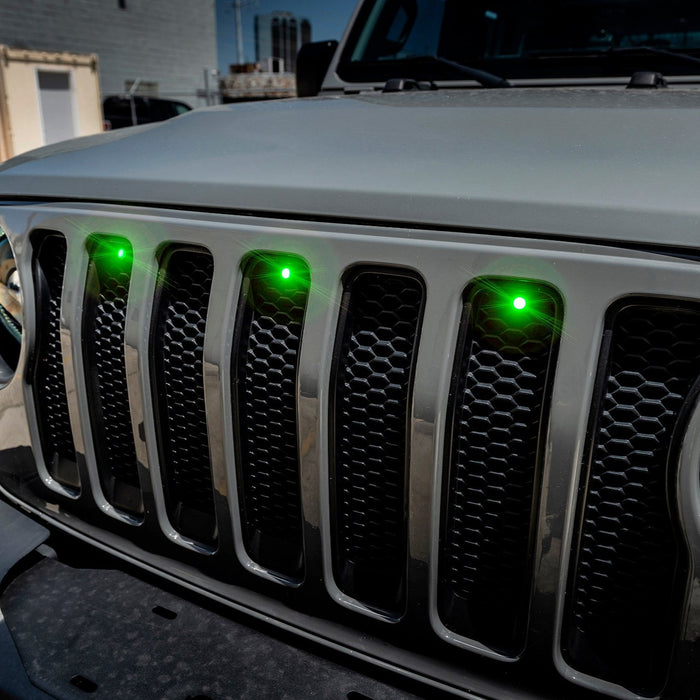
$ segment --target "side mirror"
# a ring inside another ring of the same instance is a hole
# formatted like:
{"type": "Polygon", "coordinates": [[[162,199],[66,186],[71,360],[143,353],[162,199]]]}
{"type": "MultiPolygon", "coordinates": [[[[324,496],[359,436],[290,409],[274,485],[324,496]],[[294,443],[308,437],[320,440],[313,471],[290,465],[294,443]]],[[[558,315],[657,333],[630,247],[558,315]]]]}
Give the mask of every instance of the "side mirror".
{"type": "Polygon", "coordinates": [[[316,96],[320,91],[325,76],[338,45],[338,40],[326,41],[303,44],[297,55],[296,64],[296,83],[297,97],[316,96]]]}

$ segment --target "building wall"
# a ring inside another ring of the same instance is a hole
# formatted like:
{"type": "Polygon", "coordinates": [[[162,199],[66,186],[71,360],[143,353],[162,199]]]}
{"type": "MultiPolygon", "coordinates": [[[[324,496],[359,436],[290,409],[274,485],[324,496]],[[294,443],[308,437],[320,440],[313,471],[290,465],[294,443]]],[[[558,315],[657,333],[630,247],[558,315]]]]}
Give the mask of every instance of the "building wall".
{"type": "Polygon", "coordinates": [[[0,151],[0,161],[46,144],[38,77],[39,72],[56,72],[69,75],[70,85],[69,97],[72,104],[72,136],[80,136],[98,133],[102,130],[103,122],[98,83],[98,66],[96,56],[9,49],[0,45],[0,133],[2,144],[0,151]]]}
{"type": "Polygon", "coordinates": [[[177,98],[196,106],[205,103],[201,93],[204,89],[204,68],[214,69],[217,65],[215,11],[215,0],[0,0],[0,44],[21,48],[98,54],[100,68],[100,84],[103,95],[123,93],[127,82],[141,77],[144,81],[158,84],[158,96],[177,98]]]}
{"type": "Polygon", "coordinates": [[[311,41],[311,25],[308,19],[299,18],[288,12],[274,12],[267,15],[256,15],[254,24],[256,48],[256,60],[263,65],[265,70],[272,67],[268,65],[270,59],[282,59],[284,63],[284,71],[295,73],[297,53],[302,44],[311,41]]]}

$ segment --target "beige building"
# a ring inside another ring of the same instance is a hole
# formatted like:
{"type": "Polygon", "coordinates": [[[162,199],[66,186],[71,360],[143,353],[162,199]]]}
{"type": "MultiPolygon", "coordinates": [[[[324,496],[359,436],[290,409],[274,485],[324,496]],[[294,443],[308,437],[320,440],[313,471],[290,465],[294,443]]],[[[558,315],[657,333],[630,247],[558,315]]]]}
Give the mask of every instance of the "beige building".
{"type": "Polygon", "coordinates": [[[97,57],[93,54],[83,54],[15,49],[0,45],[0,161],[41,146],[74,137],[98,133],[103,127],[97,57]]]}

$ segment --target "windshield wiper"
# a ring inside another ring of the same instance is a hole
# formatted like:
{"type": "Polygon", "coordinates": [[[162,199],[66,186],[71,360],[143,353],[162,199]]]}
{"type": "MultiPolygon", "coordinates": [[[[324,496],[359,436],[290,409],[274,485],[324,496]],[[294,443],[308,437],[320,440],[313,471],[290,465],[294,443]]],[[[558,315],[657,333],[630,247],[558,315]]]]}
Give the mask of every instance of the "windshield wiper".
{"type": "Polygon", "coordinates": [[[422,55],[397,59],[397,62],[425,63],[429,63],[451,69],[455,73],[469,79],[474,80],[487,88],[500,88],[511,87],[511,84],[505,79],[495,74],[470,67],[436,55],[422,55]]]}
{"type": "Polygon", "coordinates": [[[677,52],[648,45],[638,45],[640,46],[616,47],[612,47],[600,51],[601,54],[618,55],[626,54],[647,53],[672,58],[680,62],[700,64],[700,58],[681,52],[677,52]]]}
{"type": "Polygon", "coordinates": [[[597,49],[579,49],[567,51],[566,49],[551,51],[542,51],[532,50],[527,52],[527,57],[552,59],[585,57],[598,58],[611,58],[617,56],[641,54],[650,54],[672,59],[678,62],[700,64],[700,58],[686,53],[661,48],[650,45],[639,45],[637,46],[613,46],[597,49]]]}

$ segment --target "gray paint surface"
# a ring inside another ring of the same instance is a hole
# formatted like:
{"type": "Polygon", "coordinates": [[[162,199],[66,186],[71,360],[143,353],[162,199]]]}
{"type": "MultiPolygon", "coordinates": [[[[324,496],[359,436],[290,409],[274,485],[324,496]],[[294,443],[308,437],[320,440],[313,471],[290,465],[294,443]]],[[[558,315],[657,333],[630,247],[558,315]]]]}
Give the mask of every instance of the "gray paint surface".
{"type": "Polygon", "coordinates": [[[425,93],[373,94],[249,104],[199,110],[176,119],[115,138],[108,135],[41,149],[0,167],[0,196],[58,197],[326,217],[346,217],[415,224],[523,232],[697,247],[700,204],[697,165],[700,155],[700,92],[691,90],[627,91],[620,89],[541,89],[535,90],[456,90],[425,93]]]}

